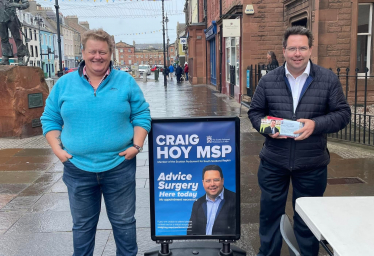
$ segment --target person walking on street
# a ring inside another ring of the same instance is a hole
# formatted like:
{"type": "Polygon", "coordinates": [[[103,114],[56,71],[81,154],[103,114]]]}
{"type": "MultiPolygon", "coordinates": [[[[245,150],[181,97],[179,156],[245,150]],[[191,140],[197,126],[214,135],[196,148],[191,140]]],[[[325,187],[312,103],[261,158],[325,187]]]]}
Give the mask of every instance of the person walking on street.
{"type": "Polygon", "coordinates": [[[188,65],[189,64],[185,63],[184,72],[186,77],[186,81],[188,81],[188,74],[189,70],[188,65]]]}
{"type": "Polygon", "coordinates": [[[170,65],[169,68],[169,72],[171,80],[173,80],[173,75],[174,69],[173,65],[170,65]]]}
{"type": "MultiPolygon", "coordinates": [[[[292,201],[294,209],[296,199],[300,197],[319,197],[323,196],[327,183],[327,166],[331,160],[327,148],[327,134],[337,132],[345,127],[350,121],[351,111],[343,93],[342,86],[337,76],[333,72],[312,63],[310,59],[312,52],[313,35],[310,30],[300,26],[286,28],[283,38],[283,54],[286,60],[285,64],[262,77],[256,89],[248,114],[250,120],[254,128],[259,132],[262,118],[267,115],[301,122],[305,126],[293,133],[301,135],[295,138],[288,138],[280,136],[278,132],[274,134],[264,134],[265,142],[260,154],[261,159],[258,171],[258,180],[261,191],[260,220],[259,232],[261,245],[258,256],[279,256],[282,244],[282,237],[279,229],[281,216],[285,213],[285,208],[290,180],[292,181],[293,189],[292,201]]],[[[299,215],[294,210],[294,231],[300,250],[300,254],[304,256],[318,256],[319,243],[299,215]]]]}
{"type": "Polygon", "coordinates": [[[183,72],[183,70],[181,66],[182,65],[178,65],[176,69],[177,84],[178,83],[182,82],[181,81],[181,77],[183,72]]]}
{"type": "Polygon", "coordinates": [[[149,105],[145,100],[141,90],[130,74],[114,69],[111,60],[114,44],[112,37],[102,29],[86,31],[82,36],[82,53],[84,61],[80,63],[78,70],[67,74],[59,79],[46,100],[46,106],[41,118],[43,132],[54,153],[64,165],[63,180],[67,187],[71,213],[73,221],[73,238],[74,256],[93,256],[96,230],[101,210],[101,198],[104,198],[108,217],[112,226],[118,256],[136,256],[138,249],[136,239],[135,200],[135,189],[136,155],[141,152],[144,141],[151,127],[151,121],[149,105]]]}
{"type": "Polygon", "coordinates": [[[169,75],[169,71],[170,72],[168,67],[166,66],[165,66],[163,71],[164,77],[165,75],[168,79],[169,75]]]}

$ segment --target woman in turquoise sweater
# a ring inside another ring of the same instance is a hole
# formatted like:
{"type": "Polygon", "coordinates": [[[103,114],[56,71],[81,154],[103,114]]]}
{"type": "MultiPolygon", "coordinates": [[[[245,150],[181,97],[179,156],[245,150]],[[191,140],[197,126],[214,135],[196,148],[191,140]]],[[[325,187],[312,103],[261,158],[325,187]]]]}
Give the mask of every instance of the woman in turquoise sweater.
{"type": "Polygon", "coordinates": [[[44,134],[53,151],[64,165],[63,180],[67,186],[73,223],[74,256],[93,255],[96,229],[99,218],[102,194],[104,198],[108,216],[112,226],[117,248],[117,255],[135,256],[137,252],[135,218],[135,187],[136,155],[141,152],[144,141],[150,129],[150,115],[149,104],[145,101],[142,91],[131,76],[127,73],[113,69],[110,61],[114,44],[109,34],[101,29],[87,31],[82,37],[83,50],[82,52],[84,61],[80,64],[79,69],[60,78],[47,98],[44,112],[41,118],[44,134]]]}

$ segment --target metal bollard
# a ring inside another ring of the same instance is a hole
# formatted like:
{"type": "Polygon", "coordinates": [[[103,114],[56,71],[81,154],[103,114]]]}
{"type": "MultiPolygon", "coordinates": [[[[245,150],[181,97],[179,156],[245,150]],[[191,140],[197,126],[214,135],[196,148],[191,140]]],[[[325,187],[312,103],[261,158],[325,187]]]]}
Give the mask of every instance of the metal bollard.
{"type": "Polygon", "coordinates": [[[159,71],[160,70],[156,69],[154,75],[155,73],[155,81],[158,81],[159,75],[159,71]]]}
{"type": "Polygon", "coordinates": [[[143,82],[147,82],[147,72],[143,72],[143,82]]]}

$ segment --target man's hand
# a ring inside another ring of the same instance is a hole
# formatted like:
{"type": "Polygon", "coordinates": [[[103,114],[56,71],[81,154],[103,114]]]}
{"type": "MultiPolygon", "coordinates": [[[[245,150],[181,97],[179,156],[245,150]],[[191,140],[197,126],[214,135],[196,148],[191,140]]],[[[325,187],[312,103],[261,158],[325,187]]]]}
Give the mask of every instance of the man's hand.
{"type": "Polygon", "coordinates": [[[309,137],[313,132],[315,128],[315,123],[313,120],[309,119],[299,119],[296,121],[303,123],[304,123],[304,127],[294,132],[294,134],[299,134],[301,135],[294,139],[296,140],[303,140],[309,137]]]}
{"type": "Polygon", "coordinates": [[[62,163],[66,162],[67,161],[71,158],[73,157],[64,150],[62,149],[58,149],[60,150],[55,150],[54,152],[57,157],[59,158],[62,163]]]}
{"type": "Polygon", "coordinates": [[[136,148],[132,146],[132,147],[129,148],[124,151],[119,153],[120,156],[124,156],[126,160],[130,160],[134,158],[139,152],[136,148]]]}
{"type": "Polygon", "coordinates": [[[279,132],[278,132],[274,134],[268,134],[271,138],[276,139],[287,139],[287,137],[285,136],[281,136],[280,137],[279,132]]]}

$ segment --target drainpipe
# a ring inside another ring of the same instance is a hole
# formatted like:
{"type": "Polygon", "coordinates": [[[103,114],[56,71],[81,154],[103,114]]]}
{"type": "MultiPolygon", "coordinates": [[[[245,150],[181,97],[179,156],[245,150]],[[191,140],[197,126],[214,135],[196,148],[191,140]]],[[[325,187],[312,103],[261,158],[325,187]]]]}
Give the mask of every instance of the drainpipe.
{"type": "MultiPolygon", "coordinates": [[[[204,33],[205,39],[205,46],[206,50],[205,48],[206,52],[205,55],[206,59],[205,64],[206,62],[206,84],[208,84],[208,66],[207,51],[207,42],[205,34],[204,33]]],[[[209,28],[207,26],[208,22],[207,24],[207,12],[206,3],[204,6],[205,11],[204,9],[205,17],[205,27],[206,27],[205,29],[209,28]]]]}
{"type": "MultiPolygon", "coordinates": [[[[220,81],[219,92],[222,93],[222,46],[223,48],[222,43],[223,33],[222,28],[223,30],[222,20],[221,20],[220,30],[220,35],[221,35],[219,39],[220,39],[219,45],[220,45],[219,63],[219,67],[220,81]]],[[[221,18],[222,19],[222,0],[220,0],[220,20],[221,18]]]]}

